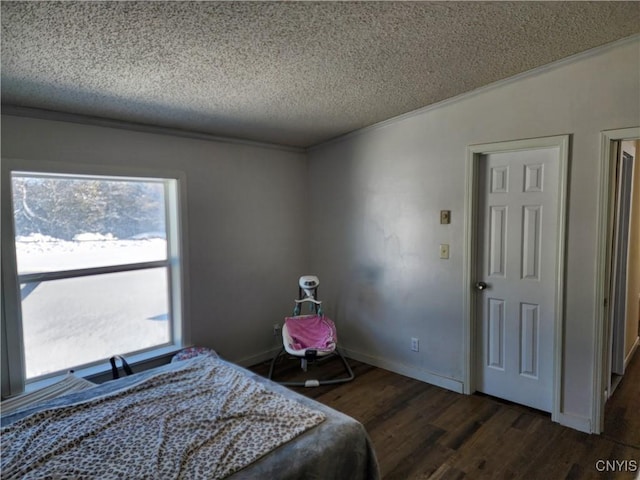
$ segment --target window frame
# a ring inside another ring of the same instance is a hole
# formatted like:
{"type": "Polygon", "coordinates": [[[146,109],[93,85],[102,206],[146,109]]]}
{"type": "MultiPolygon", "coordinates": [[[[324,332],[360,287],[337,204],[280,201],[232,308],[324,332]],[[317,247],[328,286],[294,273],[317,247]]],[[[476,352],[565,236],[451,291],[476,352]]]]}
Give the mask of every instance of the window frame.
{"type": "MultiPolygon", "coordinates": [[[[186,315],[187,274],[186,177],[183,172],[158,169],[140,169],[128,167],[24,160],[2,158],[0,189],[0,198],[2,209],[0,220],[0,236],[2,241],[1,264],[2,323],[1,328],[1,382],[2,398],[12,396],[34,387],[59,379],[65,372],[54,372],[27,380],[23,345],[20,284],[26,281],[44,281],[162,267],[167,269],[168,305],[170,310],[171,326],[169,343],[139,350],[128,356],[131,363],[153,360],[176,351],[188,344],[189,333],[187,328],[186,315]],[[145,180],[156,181],[164,185],[167,244],[167,258],[163,260],[37,273],[18,274],[15,239],[15,228],[12,195],[12,179],[14,174],[37,176],[44,175],[111,180],[145,180]]],[[[77,375],[92,376],[104,373],[110,368],[105,358],[74,367],[77,375]]]]}

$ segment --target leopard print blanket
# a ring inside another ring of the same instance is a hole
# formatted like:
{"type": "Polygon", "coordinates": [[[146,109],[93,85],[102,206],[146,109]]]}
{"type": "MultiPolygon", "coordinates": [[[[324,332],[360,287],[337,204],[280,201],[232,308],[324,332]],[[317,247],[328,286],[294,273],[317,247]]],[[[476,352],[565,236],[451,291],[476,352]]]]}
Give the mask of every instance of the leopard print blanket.
{"type": "Polygon", "coordinates": [[[1,467],[3,479],[31,478],[160,479],[216,479],[223,478],[247,466],[272,450],[322,422],[326,416],[270,390],[211,356],[185,361],[174,370],[158,374],[131,386],[100,397],[70,405],[43,410],[2,429],[2,450],[1,467]]]}

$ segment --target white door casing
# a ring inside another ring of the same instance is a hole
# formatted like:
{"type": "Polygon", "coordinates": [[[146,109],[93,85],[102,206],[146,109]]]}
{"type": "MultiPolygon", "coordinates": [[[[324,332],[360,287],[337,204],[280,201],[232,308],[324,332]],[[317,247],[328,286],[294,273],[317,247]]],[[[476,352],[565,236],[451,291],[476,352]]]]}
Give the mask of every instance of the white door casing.
{"type": "Polygon", "coordinates": [[[604,406],[609,394],[609,388],[611,368],[611,360],[609,340],[610,318],[609,318],[611,267],[613,208],[615,203],[613,196],[615,189],[615,169],[617,152],[615,148],[615,142],[626,140],[635,140],[640,139],[640,127],[601,131],[601,144],[600,163],[598,175],[599,181],[599,189],[597,215],[598,223],[598,233],[596,242],[596,283],[594,295],[594,347],[595,356],[594,360],[591,422],[591,432],[597,434],[602,433],[604,426],[604,406]]]}
{"type": "Polygon", "coordinates": [[[468,148],[465,226],[465,293],[464,297],[466,354],[465,393],[472,393],[477,390],[551,412],[553,421],[558,421],[560,402],[562,331],[566,183],[569,137],[561,136],[472,146],[468,148]],[[487,288],[481,291],[474,288],[477,281],[486,282],[487,288]]]}
{"type": "MultiPolygon", "coordinates": [[[[611,320],[609,329],[611,356],[611,372],[620,375],[624,375],[625,365],[625,338],[627,307],[627,285],[628,277],[627,270],[629,243],[630,214],[632,199],[633,169],[634,158],[620,147],[618,154],[617,165],[617,174],[614,205],[615,211],[613,215],[614,219],[611,271],[611,286],[612,290],[609,299],[611,320]]],[[[611,376],[609,376],[609,397],[613,393],[611,387],[611,376]]]]}

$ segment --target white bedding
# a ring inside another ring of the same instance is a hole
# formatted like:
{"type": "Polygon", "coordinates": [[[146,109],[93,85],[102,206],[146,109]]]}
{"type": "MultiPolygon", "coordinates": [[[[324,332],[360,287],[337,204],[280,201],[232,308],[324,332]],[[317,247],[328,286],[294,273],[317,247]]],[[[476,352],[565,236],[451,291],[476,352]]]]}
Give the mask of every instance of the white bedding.
{"type": "Polygon", "coordinates": [[[95,387],[95,384],[72,373],[68,373],[63,379],[41,389],[4,400],[0,403],[0,410],[3,416],[11,413],[43,402],[69,393],[78,392],[90,388],[95,387]]]}

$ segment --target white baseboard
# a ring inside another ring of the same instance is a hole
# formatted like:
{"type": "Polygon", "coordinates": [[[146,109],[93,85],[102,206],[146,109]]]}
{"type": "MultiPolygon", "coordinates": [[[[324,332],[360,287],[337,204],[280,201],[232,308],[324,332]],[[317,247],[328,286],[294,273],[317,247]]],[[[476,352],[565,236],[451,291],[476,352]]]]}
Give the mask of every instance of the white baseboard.
{"type": "Polygon", "coordinates": [[[406,365],[366,354],[349,349],[340,348],[341,352],[347,357],[359,361],[403,375],[443,388],[459,393],[463,393],[463,384],[461,381],[416,368],[416,367],[406,365]]]}
{"type": "Polygon", "coordinates": [[[565,413],[558,413],[557,418],[553,418],[552,420],[559,423],[560,425],[580,431],[586,433],[597,433],[592,430],[592,424],[590,418],[576,416],[571,414],[565,413]]]}
{"type": "MultiPolygon", "coordinates": [[[[443,388],[459,393],[463,393],[463,383],[458,380],[446,377],[410,366],[366,354],[350,349],[340,348],[341,353],[346,357],[377,367],[381,368],[443,388]]],[[[281,347],[278,347],[255,355],[232,361],[244,367],[248,367],[271,359],[280,352],[281,347]]]]}
{"type": "Polygon", "coordinates": [[[625,358],[624,362],[624,366],[625,372],[627,367],[638,347],[640,343],[640,337],[636,337],[635,341],[627,356],[625,358]]]}
{"type": "Polygon", "coordinates": [[[244,367],[249,367],[272,359],[276,355],[277,355],[282,348],[281,346],[276,348],[254,355],[235,360],[231,360],[237,364],[244,367]]]}

